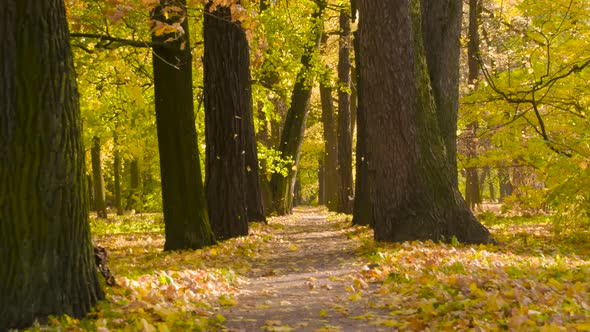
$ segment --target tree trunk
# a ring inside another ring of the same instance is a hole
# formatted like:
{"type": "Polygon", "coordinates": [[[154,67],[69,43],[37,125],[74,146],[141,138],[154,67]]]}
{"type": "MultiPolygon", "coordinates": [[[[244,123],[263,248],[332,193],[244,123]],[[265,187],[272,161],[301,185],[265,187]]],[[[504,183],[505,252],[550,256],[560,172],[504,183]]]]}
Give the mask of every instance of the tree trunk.
{"type": "Polygon", "coordinates": [[[319,162],[318,173],[318,205],[325,205],[326,203],[325,186],[325,163],[323,158],[320,158],[319,162]]]}
{"type": "Polygon", "coordinates": [[[119,149],[120,149],[117,132],[115,131],[113,136],[114,146],[113,157],[114,161],[113,165],[114,169],[114,193],[115,207],[118,215],[123,215],[122,197],[121,188],[121,158],[119,149]]]}
{"type": "Polygon", "coordinates": [[[459,73],[460,39],[462,12],[462,0],[421,0],[422,24],[425,53],[432,88],[432,92],[436,106],[439,130],[445,145],[445,152],[450,168],[450,176],[454,185],[458,186],[457,162],[456,158],[457,150],[457,123],[459,103],[459,73]]]}
{"type": "Polygon", "coordinates": [[[367,132],[366,115],[361,103],[362,97],[360,72],[361,64],[359,60],[359,46],[358,30],[354,32],[354,39],[353,43],[355,55],[357,102],[356,112],[357,132],[356,155],[356,169],[355,196],[353,210],[353,224],[358,225],[367,225],[374,226],[374,220],[372,210],[370,197],[369,182],[366,152],[366,142],[367,132]]]}
{"type": "Polygon", "coordinates": [[[86,173],[87,189],[89,199],[89,203],[90,211],[96,211],[94,201],[94,191],[92,182],[93,182],[92,174],[88,173],[87,175],[86,173]]]}
{"type": "Polygon", "coordinates": [[[248,234],[248,207],[246,203],[246,165],[245,154],[252,151],[245,151],[247,128],[250,124],[245,122],[252,119],[252,106],[250,80],[248,44],[244,33],[237,22],[232,22],[231,12],[229,7],[217,6],[213,12],[209,12],[209,5],[205,7],[204,24],[204,34],[205,50],[203,59],[204,65],[204,92],[207,148],[206,153],[206,188],[212,228],[217,238],[222,240],[248,234]]]}
{"type": "Polygon", "coordinates": [[[105,203],[105,197],[104,180],[102,172],[101,151],[100,138],[96,136],[92,138],[91,156],[91,160],[93,176],[94,200],[97,216],[99,218],[107,218],[107,213],[105,203]]]}
{"type": "Polygon", "coordinates": [[[164,250],[196,249],[215,243],[207,212],[207,204],[201,176],[197,138],[194,118],[192,86],[192,61],[186,12],[182,11],[179,15],[164,15],[163,8],[168,5],[178,8],[186,8],[186,0],[171,1],[161,0],[160,5],[153,12],[153,19],[172,24],[182,22],[181,26],[184,31],[180,36],[174,34],[152,35],[154,42],[166,42],[167,39],[172,38],[165,46],[153,47],[153,61],[156,119],[159,147],[163,206],[166,242],[164,250]]]}
{"type": "Polygon", "coordinates": [[[140,212],[139,201],[140,201],[139,197],[140,193],[140,176],[139,161],[137,157],[133,157],[129,164],[129,170],[130,174],[129,181],[129,192],[127,198],[127,209],[133,209],[137,212],[140,212]]]}
{"type": "Polygon", "coordinates": [[[338,167],[339,177],[338,202],[338,212],[350,214],[353,209],[353,194],[352,161],[352,133],[351,129],[350,88],[351,84],[350,73],[350,46],[351,38],[350,17],[348,11],[341,11],[339,19],[340,26],[339,49],[338,74],[339,81],[338,98],[338,167]]]}
{"type": "MultiPolygon", "coordinates": [[[[468,76],[468,84],[476,84],[479,76],[479,66],[477,58],[479,51],[478,15],[478,0],[469,0],[469,18],[468,65],[469,69],[468,76]]],[[[469,207],[473,209],[476,205],[481,203],[480,188],[480,184],[478,176],[477,168],[471,166],[466,168],[466,180],[465,199],[469,207]]],[[[468,163],[477,157],[477,137],[478,121],[476,120],[467,126],[467,130],[466,135],[468,136],[466,142],[467,146],[466,157],[468,163]]]]}
{"type": "MultiPolygon", "coordinates": [[[[426,65],[420,19],[421,13],[420,0],[403,0],[394,2],[387,0],[363,0],[359,2],[360,72],[360,108],[372,110],[366,113],[366,142],[371,198],[375,224],[375,239],[379,241],[399,241],[417,240],[450,241],[454,238],[464,243],[485,243],[494,242],[487,229],[480,224],[468,208],[450,177],[451,168],[439,128],[436,107],[431,93],[428,69],[426,65]]],[[[444,21],[439,24],[456,24],[444,21]]]]}
{"type": "Polygon", "coordinates": [[[319,45],[322,28],[321,19],[325,3],[321,2],[312,15],[311,19],[314,24],[312,33],[313,41],[306,46],[301,59],[302,68],[298,74],[296,79],[291,98],[291,104],[286,116],[281,136],[279,150],[283,158],[290,158],[294,161],[294,165],[288,169],[288,173],[286,177],[279,173],[273,173],[271,180],[271,187],[273,194],[273,203],[275,212],[280,215],[291,213],[294,188],[301,149],[305,131],[307,119],[309,112],[312,84],[310,69],[312,65],[312,60],[319,45]]]}
{"type": "Polygon", "coordinates": [[[43,322],[47,316],[66,314],[75,317],[83,317],[99,299],[103,299],[94,264],[88,215],[88,195],[85,172],[85,155],[81,136],[82,130],[75,75],[72,61],[64,2],[60,0],[6,0],[0,2],[0,57],[2,61],[0,69],[0,170],[0,250],[2,257],[0,272],[0,330],[27,328],[37,319],[43,322]]]}
{"type": "Polygon", "coordinates": [[[511,183],[510,178],[509,172],[507,168],[502,166],[498,168],[499,190],[500,197],[499,198],[500,202],[503,202],[504,198],[508,196],[511,196],[513,191],[513,187],[511,183]]]}
{"type": "Polygon", "coordinates": [[[332,97],[332,90],[329,85],[328,78],[326,77],[320,81],[320,94],[322,110],[322,119],[324,130],[324,143],[325,147],[324,158],[325,166],[324,170],[325,196],[325,204],[330,211],[337,211],[338,205],[338,183],[339,176],[337,167],[338,163],[337,140],[336,124],[334,118],[334,105],[332,97]]]}
{"type": "MultiPolygon", "coordinates": [[[[350,98],[351,104],[350,102],[351,124],[351,132],[353,138],[354,136],[356,123],[357,121],[356,116],[357,118],[358,99],[357,84],[358,86],[356,68],[356,64],[353,66],[351,66],[351,93],[350,98]]],[[[355,47],[353,41],[353,50],[355,47]]]]}

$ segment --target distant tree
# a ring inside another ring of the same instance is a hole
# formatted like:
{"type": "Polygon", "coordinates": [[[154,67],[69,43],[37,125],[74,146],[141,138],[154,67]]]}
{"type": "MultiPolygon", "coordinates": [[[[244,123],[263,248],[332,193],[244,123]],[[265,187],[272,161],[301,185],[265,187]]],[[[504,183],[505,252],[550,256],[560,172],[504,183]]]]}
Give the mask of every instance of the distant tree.
{"type": "Polygon", "coordinates": [[[101,145],[99,136],[94,136],[92,140],[91,153],[91,159],[93,179],[94,200],[94,204],[98,218],[107,218],[107,215],[105,199],[105,188],[103,174],[102,170],[101,149],[101,145]]]}
{"type": "Polygon", "coordinates": [[[160,5],[152,11],[153,19],[171,26],[176,23],[182,27],[182,33],[158,33],[154,30],[153,39],[153,71],[156,117],[158,136],[162,185],[162,195],[166,240],[164,250],[193,249],[213,244],[215,240],[210,226],[204,189],[201,174],[193,105],[192,76],[192,59],[190,47],[188,21],[186,17],[186,0],[171,1],[161,0],[160,5]]]}
{"type": "MultiPolygon", "coordinates": [[[[466,205],[451,177],[451,168],[439,127],[435,101],[431,93],[431,85],[423,43],[420,0],[389,1],[385,0],[362,0],[358,2],[359,11],[360,101],[359,107],[366,111],[366,144],[371,204],[375,223],[375,240],[392,241],[421,240],[450,241],[454,237],[461,242],[472,243],[488,243],[494,241],[487,229],[480,224],[466,205]]],[[[455,22],[443,20],[438,23],[443,27],[455,26],[455,22]]],[[[442,57],[453,54],[437,54],[442,57]]],[[[457,6],[462,1],[453,1],[457,6]]],[[[447,19],[461,19],[449,16],[447,19]]],[[[460,31],[455,31],[457,39],[460,31]]]]}
{"type": "Polygon", "coordinates": [[[63,0],[7,0],[0,2],[0,56],[2,63],[0,70],[0,200],[0,250],[2,257],[0,272],[0,330],[28,327],[36,319],[42,320],[51,315],[67,314],[76,317],[84,316],[98,300],[103,298],[95,270],[88,218],[88,194],[84,166],[84,150],[82,146],[80,112],[63,0]]]}
{"type": "Polygon", "coordinates": [[[317,5],[311,17],[313,24],[311,35],[311,40],[307,43],[301,58],[301,68],[297,75],[296,81],[291,94],[291,103],[285,119],[280,142],[278,149],[281,153],[281,158],[290,159],[294,161],[294,165],[288,169],[286,176],[280,173],[273,173],[271,180],[271,187],[273,199],[274,211],[280,215],[291,213],[292,209],[292,202],[299,161],[310,105],[310,101],[312,89],[312,75],[309,73],[312,66],[312,61],[321,41],[322,24],[322,16],[326,4],[322,1],[318,1],[317,5]]]}

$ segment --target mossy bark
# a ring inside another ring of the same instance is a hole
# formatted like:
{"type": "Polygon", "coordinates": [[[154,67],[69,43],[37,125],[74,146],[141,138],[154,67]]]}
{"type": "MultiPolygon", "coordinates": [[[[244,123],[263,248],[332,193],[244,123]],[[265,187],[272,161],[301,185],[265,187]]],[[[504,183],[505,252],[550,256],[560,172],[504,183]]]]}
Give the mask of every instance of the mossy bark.
{"type": "Polygon", "coordinates": [[[29,327],[36,318],[42,321],[48,316],[66,314],[76,317],[83,317],[99,299],[103,298],[95,270],[88,217],[88,196],[82,140],[82,128],[64,4],[61,0],[34,1],[30,0],[5,0],[0,3],[0,59],[0,156],[0,250],[2,257],[0,272],[0,330],[29,327]]]}
{"type": "Polygon", "coordinates": [[[174,6],[178,8],[186,8],[186,0],[171,1],[161,0],[160,5],[153,10],[153,18],[171,24],[182,22],[183,34],[179,36],[175,34],[153,35],[152,39],[156,42],[167,42],[166,46],[153,47],[153,62],[156,120],[159,147],[162,190],[162,197],[166,238],[164,250],[195,249],[214,244],[215,240],[210,226],[204,189],[201,174],[194,113],[192,85],[192,60],[189,36],[188,20],[181,16],[165,15],[162,9],[167,6],[174,6]],[[166,41],[171,37],[173,41],[166,41]]]}
{"type": "Polygon", "coordinates": [[[444,143],[445,151],[449,165],[449,175],[454,185],[458,187],[457,158],[457,125],[459,102],[459,68],[462,7],[462,0],[421,0],[421,11],[422,31],[425,53],[432,90],[432,94],[435,102],[439,131],[444,143]]]}
{"type": "Polygon", "coordinates": [[[371,200],[375,224],[375,239],[396,242],[411,240],[451,241],[454,237],[462,243],[488,243],[494,241],[486,228],[481,225],[469,210],[449,175],[451,167],[445,153],[445,148],[439,128],[435,102],[431,94],[430,79],[423,46],[420,0],[406,0],[394,2],[383,0],[359,0],[360,70],[360,108],[372,110],[367,113],[367,162],[369,173],[371,200]]]}

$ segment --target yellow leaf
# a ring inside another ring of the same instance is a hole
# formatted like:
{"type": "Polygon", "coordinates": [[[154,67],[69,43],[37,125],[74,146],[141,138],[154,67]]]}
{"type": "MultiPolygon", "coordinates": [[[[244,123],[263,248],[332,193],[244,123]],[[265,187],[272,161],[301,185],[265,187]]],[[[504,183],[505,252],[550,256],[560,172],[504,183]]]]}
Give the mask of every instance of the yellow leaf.
{"type": "Polygon", "coordinates": [[[233,306],[237,304],[237,300],[231,297],[227,296],[221,296],[218,301],[220,305],[225,306],[233,306]]]}
{"type": "Polygon", "coordinates": [[[319,316],[322,317],[326,316],[327,313],[325,309],[322,309],[321,311],[320,309],[319,316]]]}
{"type": "Polygon", "coordinates": [[[576,331],[590,331],[590,321],[586,321],[588,322],[581,323],[576,325],[575,327],[576,331]]]}
{"type": "Polygon", "coordinates": [[[299,248],[295,245],[292,245],[289,247],[291,251],[295,251],[299,248]]]}

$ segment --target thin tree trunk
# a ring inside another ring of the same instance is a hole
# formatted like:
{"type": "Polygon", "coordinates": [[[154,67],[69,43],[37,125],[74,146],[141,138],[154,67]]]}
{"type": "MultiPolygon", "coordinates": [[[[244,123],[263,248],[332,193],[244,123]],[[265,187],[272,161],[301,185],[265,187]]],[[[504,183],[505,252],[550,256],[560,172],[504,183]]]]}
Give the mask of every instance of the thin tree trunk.
{"type": "Polygon", "coordinates": [[[353,209],[353,195],[352,158],[352,138],[350,96],[349,92],[351,83],[350,74],[350,46],[351,38],[350,17],[348,11],[341,11],[339,19],[340,26],[339,49],[338,74],[339,81],[338,98],[338,167],[339,177],[338,202],[338,212],[350,214],[353,209]]]}
{"type": "Polygon", "coordinates": [[[105,198],[104,181],[102,172],[101,151],[100,137],[95,136],[92,140],[91,155],[91,160],[93,176],[94,200],[97,216],[99,218],[107,218],[107,213],[105,203],[105,198]]]}
{"type": "Polygon", "coordinates": [[[157,42],[165,42],[171,38],[167,45],[153,48],[153,62],[156,118],[159,148],[162,189],[162,197],[166,239],[164,250],[196,249],[216,243],[209,222],[206,200],[201,175],[196,129],[194,119],[192,83],[192,60],[189,33],[188,20],[182,8],[186,8],[186,0],[169,1],[161,0],[159,5],[152,14],[154,19],[172,24],[180,24],[184,32],[179,36],[173,34],[153,35],[152,39],[157,42]],[[169,5],[182,10],[177,15],[164,15],[163,8],[169,5]]]}
{"type": "MultiPolygon", "coordinates": [[[[478,15],[478,0],[469,0],[469,18],[468,65],[469,69],[468,76],[468,84],[476,84],[479,76],[479,66],[477,58],[479,51],[478,15]]],[[[476,205],[481,203],[480,189],[480,185],[477,168],[472,166],[466,168],[466,180],[465,199],[469,207],[473,209],[476,205]]],[[[467,150],[466,155],[468,163],[477,157],[477,137],[478,121],[476,120],[467,126],[467,150]]]]}
{"type": "Polygon", "coordinates": [[[85,151],[82,145],[82,129],[75,76],[70,47],[64,0],[5,0],[0,2],[0,103],[0,250],[2,257],[0,272],[0,331],[29,327],[37,319],[42,322],[50,315],[68,315],[79,318],[88,313],[96,302],[104,297],[98,281],[93,259],[90,229],[88,222],[88,195],[85,171],[85,151]]]}
{"type": "Polygon", "coordinates": [[[218,240],[222,240],[248,234],[248,207],[246,201],[246,165],[245,154],[252,151],[245,151],[246,139],[246,129],[250,124],[244,121],[252,120],[252,116],[247,114],[252,112],[248,44],[244,33],[236,22],[232,22],[230,7],[217,6],[213,12],[209,12],[209,4],[205,7],[204,30],[205,51],[203,59],[204,65],[205,111],[207,148],[206,153],[206,188],[212,228],[218,240]]]}
{"type": "Polygon", "coordinates": [[[115,131],[113,135],[114,146],[113,157],[114,161],[113,165],[114,169],[114,191],[115,207],[118,215],[123,215],[122,197],[121,186],[121,158],[119,149],[120,149],[117,132],[115,131]]]}
{"type": "Polygon", "coordinates": [[[314,54],[319,46],[322,28],[321,19],[325,4],[321,2],[312,15],[311,19],[314,24],[312,33],[313,41],[306,46],[301,59],[302,69],[298,73],[291,97],[291,104],[286,116],[281,136],[279,148],[282,158],[289,158],[293,160],[294,165],[288,168],[288,173],[286,177],[279,173],[273,173],[271,180],[271,187],[273,194],[273,203],[275,212],[280,215],[291,213],[295,182],[302,144],[309,112],[312,85],[310,71],[314,54]]]}
{"type": "Polygon", "coordinates": [[[89,200],[89,205],[90,211],[96,211],[95,207],[94,198],[93,178],[91,173],[87,173],[89,174],[86,174],[87,188],[89,200]]]}
{"type": "MultiPolygon", "coordinates": [[[[372,207],[375,223],[375,239],[394,242],[412,240],[450,241],[454,238],[464,243],[488,243],[494,241],[487,229],[480,224],[468,208],[450,176],[451,168],[439,128],[436,107],[431,93],[429,74],[426,64],[420,20],[421,12],[419,0],[390,1],[386,0],[360,0],[359,5],[360,69],[360,108],[372,110],[366,113],[367,128],[366,143],[372,207]]],[[[441,21],[443,25],[456,26],[454,22],[441,21]]]]}
{"type": "MultiPolygon", "coordinates": [[[[351,105],[350,103],[351,123],[351,136],[354,137],[355,130],[357,119],[358,97],[357,85],[358,85],[357,79],[356,64],[353,66],[351,66],[351,93],[350,97],[351,105]]],[[[353,41],[353,51],[355,46],[353,41]]]]}
{"type": "Polygon", "coordinates": [[[356,165],[355,197],[354,201],[353,216],[352,223],[358,225],[367,225],[374,226],[374,222],[370,197],[368,169],[366,151],[367,124],[365,111],[362,108],[362,96],[360,70],[362,64],[360,62],[358,30],[354,32],[354,38],[353,43],[355,55],[357,98],[356,117],[357,121],[356,165]]]}
{"type": "Polygon", "coordinates": [[[140,176],[139,161],[137,157],[133,157],[129,164],[129,192],[127,198],[127,209],[133,209],[137,212],[141,212],[139,207],[140,183],[140,176]]]}
{"type": "Polygon", "coordinates": [[[320,158],[319,162],[318,173],[318,205],[325,205],[326,201],[325,188],[325,166],[324,159],[320,158]]]}
{"type": "Polygon", "coordinates": [[[320,94],[322,110],[322,119],[324,130],[324,154],[325,170],[324,175],[325,191],[324,189],[325,204],[330,211],[337,211],[338,205],[338,184],[339,176],[337,168],[338,163],[337,140],[336,124],[334,118],[334,105],[332,97],[332,89],[329,85],[328,78],[324,77],[320,83],[320,94]]]}
{"type": "Polygon", "coordinates": [[[498,168],[499,190],[500,197],[499,198],[500,202],[503,202],[505,197],[510,196],[511,196],[513,191],[513,187],[510,180],[509,170],[505,167],[502,166],[498,168]]]}

